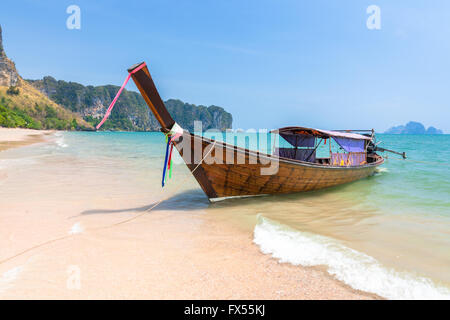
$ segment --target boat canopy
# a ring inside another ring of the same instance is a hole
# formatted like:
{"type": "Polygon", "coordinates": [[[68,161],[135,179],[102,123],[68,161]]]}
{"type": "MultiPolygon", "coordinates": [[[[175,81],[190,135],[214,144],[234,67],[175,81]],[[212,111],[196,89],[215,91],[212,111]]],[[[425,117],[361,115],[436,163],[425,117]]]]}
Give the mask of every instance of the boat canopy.
{"type": "Polygon", "coordinates": [[[320,129],[301,127],[286,127],[271,131],[271,133],[277,133],[293,146],[297,148],[299,147],[314,148],[315,144],[315,139],[318,138],[325,139],[332,138],[347,152],[365,152],[365,142],[373,139],[371,137],[355,133],[336,131],[332,131],[320,129]]]}

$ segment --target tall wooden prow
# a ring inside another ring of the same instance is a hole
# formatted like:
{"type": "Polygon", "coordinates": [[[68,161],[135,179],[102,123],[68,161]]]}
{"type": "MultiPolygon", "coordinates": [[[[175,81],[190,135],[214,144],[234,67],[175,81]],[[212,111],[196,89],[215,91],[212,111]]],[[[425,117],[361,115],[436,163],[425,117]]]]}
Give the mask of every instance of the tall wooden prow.
{"type": "Polygon", "coordinates": [[[175,122],[169,113],[164,104],[158,92],[147,67],[144,61],[133,66],[127,69],[139,90],[144,99],[160,124],[162,128],[160,129],[164,132],[168,132],[173,126],[175,122]],[[136,69],[140,69],[136,71],[136,69]]]}

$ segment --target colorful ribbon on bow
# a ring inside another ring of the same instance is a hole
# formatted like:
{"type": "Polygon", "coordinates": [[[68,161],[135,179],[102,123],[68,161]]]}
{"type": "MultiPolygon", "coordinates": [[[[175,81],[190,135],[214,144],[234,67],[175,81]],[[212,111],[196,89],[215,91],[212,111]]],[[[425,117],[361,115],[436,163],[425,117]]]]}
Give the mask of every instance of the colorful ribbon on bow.
{"type": "Polygon", "coordinates": [[[172,176],[172,169],[173,165],[172,160],[172,155],[173,151],[174,141],[180,137],[182,135],[179,133],[175,133],[172,137],[170,134],[166,135],[166,143],[167,141],[166,149],[164,165],[163,169],[162,182],[162,187],[164,187],[166,178],[166,174],[167,168],[169,171],[169,180],[172,176]]]}

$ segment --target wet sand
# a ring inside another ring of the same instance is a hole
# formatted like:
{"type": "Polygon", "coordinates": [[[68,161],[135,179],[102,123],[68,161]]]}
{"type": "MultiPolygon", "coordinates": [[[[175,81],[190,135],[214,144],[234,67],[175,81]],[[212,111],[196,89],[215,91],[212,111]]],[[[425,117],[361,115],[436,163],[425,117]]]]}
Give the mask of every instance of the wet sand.
{"type": "Polygon", "coordinates": [[[54,131],[48,130],[39,130],[16,128],[6,128],[0,127],[0,151],[5,150],[11,148],[23,146],[35,143],[44,141],[45,136],[50,134],[54,131]]]}
{"type": "MultiPolygon", "coordinates": [[[[377,299],[375,295],[357,291],[334,279],[319,268],[308,268],[279,263],[267,255],[262,254],[253,242],[252,234],[232,224],[205,213],[201,206],[207,206],[202,191],[178,190],[175,183],[171,183],[161,193],[159,185],[149,191],[147,179],[160,174],[151,172],[144,175],[126,168],[126,164],[110,165],[101,172],[92,161],[44,158],[39,162],[8,171],[7,177],[0,182],[0,262],[0,299],[377,299]],[[64,238],[36,248],[10,260],[5,259],[34,246],[60,237],[64,238]],[[186,207],[185,195],[198,197],[200,205],[186,207]],[[169,199],[150,211],[146,211],[153,204],[165,197],[169,199]],[[136,219],[122,224],[117,224],[138,215],[136,219]]],[[[31,152],[35,146],[20,148],[21,153],[31,152]]],[[[5,151],[9,156],[18,149],[5,151]]]]}

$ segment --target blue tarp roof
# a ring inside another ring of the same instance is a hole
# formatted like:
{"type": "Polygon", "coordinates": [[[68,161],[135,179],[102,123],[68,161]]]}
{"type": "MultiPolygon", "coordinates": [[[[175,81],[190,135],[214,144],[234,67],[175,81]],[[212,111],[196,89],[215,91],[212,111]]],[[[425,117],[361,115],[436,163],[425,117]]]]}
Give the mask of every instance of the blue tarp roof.
{"type": "Polygon", "coordinates": [[[272,133],[287,134],[309,134],[318,137],[324,138],[333,137],[337,137],[358,140],[372,140],[372,138],[367,136],[355,133],[336,131],[334,131],[319,129],[303,127],[296,127],[286,127],[271,131],[272,133]]]}

